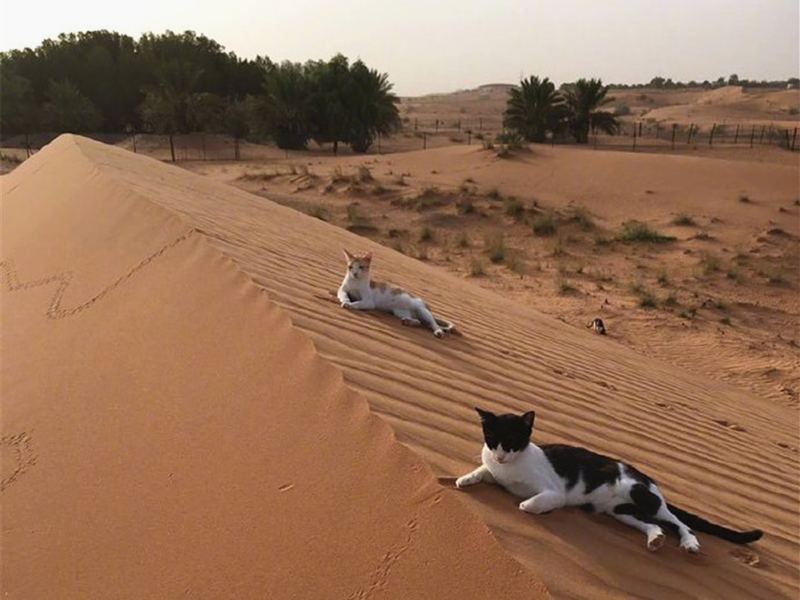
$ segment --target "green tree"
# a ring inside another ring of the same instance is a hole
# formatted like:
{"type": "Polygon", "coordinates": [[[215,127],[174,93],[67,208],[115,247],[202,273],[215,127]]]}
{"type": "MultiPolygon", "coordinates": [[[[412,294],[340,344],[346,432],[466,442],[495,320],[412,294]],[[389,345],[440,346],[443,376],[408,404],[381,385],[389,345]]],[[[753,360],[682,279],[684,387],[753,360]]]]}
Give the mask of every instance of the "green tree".
{"type": "Polygon", "coordinates": [[[69,80],[64,80],[60,82],[51,81],[48,90],[47,101],[43,106],[43,118],[45,126],[52,131],[60,133],[68,132],[73,133],[95,132],[99,130],[103,118],[91,101],[82,94],[74,83],[69,80]]]}
{"type": "Polygon", "coordinates": [[[332,143],[334,156],[338,153],[338,146],[340,142],[348,143],[352,116],[349,104],[354,95],[352,91],[352,84],[348,59],[340,53],[326,63],[321,61],[307,63],[306,70],[312,87],[313,105],[312,117],[314,125],[312,136],[318,143],[332,143]]]}
{"type": "Polygon", "coordinates": [[[609,89],[598,79],[582,79],[563,87],[564,94],[568,111],[568,125],[570,132],[578,143],[587,143],[590,131],[602,131],[613,135],[618,130],[619,124],[614,114],[601,108],[614,99],[605,97],[609,89]]]}
{"type": "Polygon", "coordinates": [[[368,151],[376,137],[389,135],[402,125],[397,106],[399,99],[392,91],[392,85],[388,80],[388,75],[369,68],[360,60],[351,65],[350,72],[349,99],[348,103],[349,141],[353,151],[361,153],[368,151]]]}
{"type": "Polygon", "coordinates": [[[36,130],[38,118],[38,108],[33,101],[31,85],[28,79],[17,74],[14,69],[6,65],[6,61],[0,61],[0,135],[5,136],[19,134],[27,134],[36,130]]]}
{"type": "Polygon", "coordinates": [[[544,142],[548,131],[555,133],[563,129],[563,120],[565,116],[564,98],[556,91],[555,86],[548,78],[539,79],[535,75],[526,80],[522,80],[519,87],[510,89],[503,121],[504,127],[516,131],[529,142],[544,142]]]}
{"type": "Polygon", "coordinates": [[[274,139],[280,149],[304,149],[311,136],[313,125],[313,100],[310,82],[302,65],[295,63],[285,62],[278,66],[270,66],[266,79],[260,112],[266,130],[274,139]]]}

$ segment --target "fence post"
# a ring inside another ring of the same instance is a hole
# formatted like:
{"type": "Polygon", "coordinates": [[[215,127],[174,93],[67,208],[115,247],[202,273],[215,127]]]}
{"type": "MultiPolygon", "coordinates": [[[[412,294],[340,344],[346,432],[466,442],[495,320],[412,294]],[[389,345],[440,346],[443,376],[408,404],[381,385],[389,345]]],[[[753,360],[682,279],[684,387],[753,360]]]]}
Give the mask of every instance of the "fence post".
{"type": "Polygon", "coordinates": [[[790,130],[786,129],[785,132],[786,145],[787,149],[791,150],[790,142],[789,131],[790,130]]]}
{"type": "Polygon", "coordinates": [[[659,139],[660,137],[659,133],[660,131],[660,122],[657,122],[656,127],[656,139],[659,139]]]}
{"type": "Polygon", "coordinates": [[[471,129],[467,129],[466,132],[468,136],[468,145],[471,145],[471,139],[472,131],[471,129]]]}
{"type": "Polygon", "coordinates": [[[750,141],[750,145],[751,149],[753,147],[754,139],[755,125],[753,125],[751,131],[750,141]]]}
{"type": "Polygon", "coordinates": [[[709,142],[709,146],[711,147],[713,143],[713,138],[716,126],[716,122],[712,124],[712,129],[710,133],[709,142]]]}
{"type": "Polygon", "coordinates": [[[636,128],[636,124],[634,124],[633,131],[633,142],[632,151],[635,152],[636,148],[636,141],[637,137],[636,128]]]}
{"type": "Polygon", "coordinates": [[[642,135],[642,124],[641,120],[638,124],[638,136],[641,137],[642,135]]]}
{"type": "Polygon", "coordinates": [[[762,145],[763,141],[763,138],[766,126],[764,125],[762,125],[762,126],[759,139],[759,145],[762,145]]]}
{"type": "Polygon", "coordinates": [[[416,131],[418,128],[418,118],[415,117],[414,124],[414,130],[416,131]]]}
{"type": "Polygon", "coordinates": [[[173,135],[171,132],[169,135],[169,139],[171,155],[171,160],[174,164],[175,162],[175,155],[174,142],[173,135]]]}
{"type": "Polygon", "coordinates": [[[739,130],[740,126],[741,125],[737,124],[736,132],[735,135],[734,144],[737,144],[738,140],[739,130]]]}
{"type": "Polygon", "coordinates": [[[675,142],[677,126],[677,123],[673,123],[672,128],[671,148],[674,152],[675,146],[675,142]]]}
{"type": "Polygon", "coordinates": [[[791,147],[791,151],[794,152],[795,150],[795,143],[796,141],[798,128],[796,127],[795,127],[792,139],[791,147]]]}
{"type": "Polygon", "coordinates": [[[438,133],[439,125],[439,121],[437,118],[435,121],[435,129],[436,133],[438,133]]]}
{"type": "Polygon", "coordinates": [[[694,124],[690,124],[690,127],[687,139],[687,145],[689,145],[691,141],[692,136],[694,131],[694,124]]]}

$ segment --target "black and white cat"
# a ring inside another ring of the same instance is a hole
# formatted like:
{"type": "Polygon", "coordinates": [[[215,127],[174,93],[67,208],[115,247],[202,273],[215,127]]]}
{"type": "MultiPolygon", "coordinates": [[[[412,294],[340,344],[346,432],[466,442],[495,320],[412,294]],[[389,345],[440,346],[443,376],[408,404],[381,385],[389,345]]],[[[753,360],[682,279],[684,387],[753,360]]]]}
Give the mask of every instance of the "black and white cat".
{"type": "Polygon", "coordinates": [[[481,418],[485,442],[482,452],[482,465],[470,473],[457,479],[456,486],[462,488],[482,482],[497,483],[511,493],[525,500],[518,505],[521,510],[538,515],[564,506],[576,506],[591,512],[606,513],[646,534],[648,550],[657,551],[666,540],[662,526],[677,532],[682,550],[694,553],[699,552],[701,546],[690,528],[739,544],[754,542],[763,536],[760,530],[738,532],[709,522],[695,515],[668,504],[654,481],[630,465],[579,447],[557,444],[537,446],[530,441],[535,414],[532,410],[520,416],[509,414],[498,415],[476,408],[481,418]]]}

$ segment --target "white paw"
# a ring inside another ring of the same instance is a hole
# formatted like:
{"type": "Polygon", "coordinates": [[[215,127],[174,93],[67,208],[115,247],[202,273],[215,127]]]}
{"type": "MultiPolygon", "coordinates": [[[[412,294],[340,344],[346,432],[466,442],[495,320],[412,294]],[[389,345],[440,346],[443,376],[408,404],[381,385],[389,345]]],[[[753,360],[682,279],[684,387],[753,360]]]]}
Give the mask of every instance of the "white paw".
{"type": "Polygon", "coordinates": [[[344,308],[351,308],[352,304],[353,303],[349,301],[345,301],[341,303],[341,307],[344,308]]]}
{"type": "Polygon", "coordinates": [[[445,335],[444,334],[443,330],[439,329],[434,331],[434,334],[437,338],[441,338],[445,335]]]}
{"type": "Polygon", "coordinates": [[[535,514],[540,514],[541,510],[537,506],[535,498],[531,498],[524,501],[519,504],[519,509],[525,512],[535,514]]]}
{"type": "Polygon", "coordinates": [[[659,528],[659,530],[648,535],[647,547],[649,551],[653,552],[659,550],[664,543],[666,538],[665,534],[659,528]]]}
{"type": "Polygon", "coordinates": [[[681,550],[685,552],[695,554],[700,552],[700,545],[697,539],[691,534],[681,541],[680,546],[681,550]]]}
{"type": "Polygon", "coordinates": [[[468,474],[457,479],[455,483],[457,488],[463,488],[471,486],[476,484],[480,481],[479,477],[472,474],[468,474]]]}

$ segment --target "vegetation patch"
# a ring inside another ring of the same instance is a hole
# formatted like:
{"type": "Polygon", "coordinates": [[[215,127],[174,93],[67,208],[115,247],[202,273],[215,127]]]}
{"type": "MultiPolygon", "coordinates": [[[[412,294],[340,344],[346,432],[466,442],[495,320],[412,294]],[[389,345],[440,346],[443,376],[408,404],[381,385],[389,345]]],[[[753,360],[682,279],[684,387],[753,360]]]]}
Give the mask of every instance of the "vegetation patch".
{"type": "Polygon", "coordinates": [[[673,236],[664,235],[651,228],[647,224],[637,221],[629,221],[623,224],[623,230],[615,236],[617,241],[626,242],[661,243],[671,242],[677,239],[673,236]]]}
{"type": "Polygon", "coordinates": [[[684,214],[680,214],[673,219],[672,224],[678,226],[694,226],[697,224],[694,220],[690,215],[684,214]]]}
{"type": "Polygon", "coordinates": [[[505,245],[503,233],[498,233],[486,237],[484,247],[487,254],[492,263],[500,263],[504,261],[507,255],[507,249],[505,245]]]}
{"type": "Polygon", "coordinates": [[[531,222],[532,230],[535,236],[545,237],[554,235],[556,233],[558,226],[557,220],[552,213],[546,212],[534,216],[531,222]]]}

